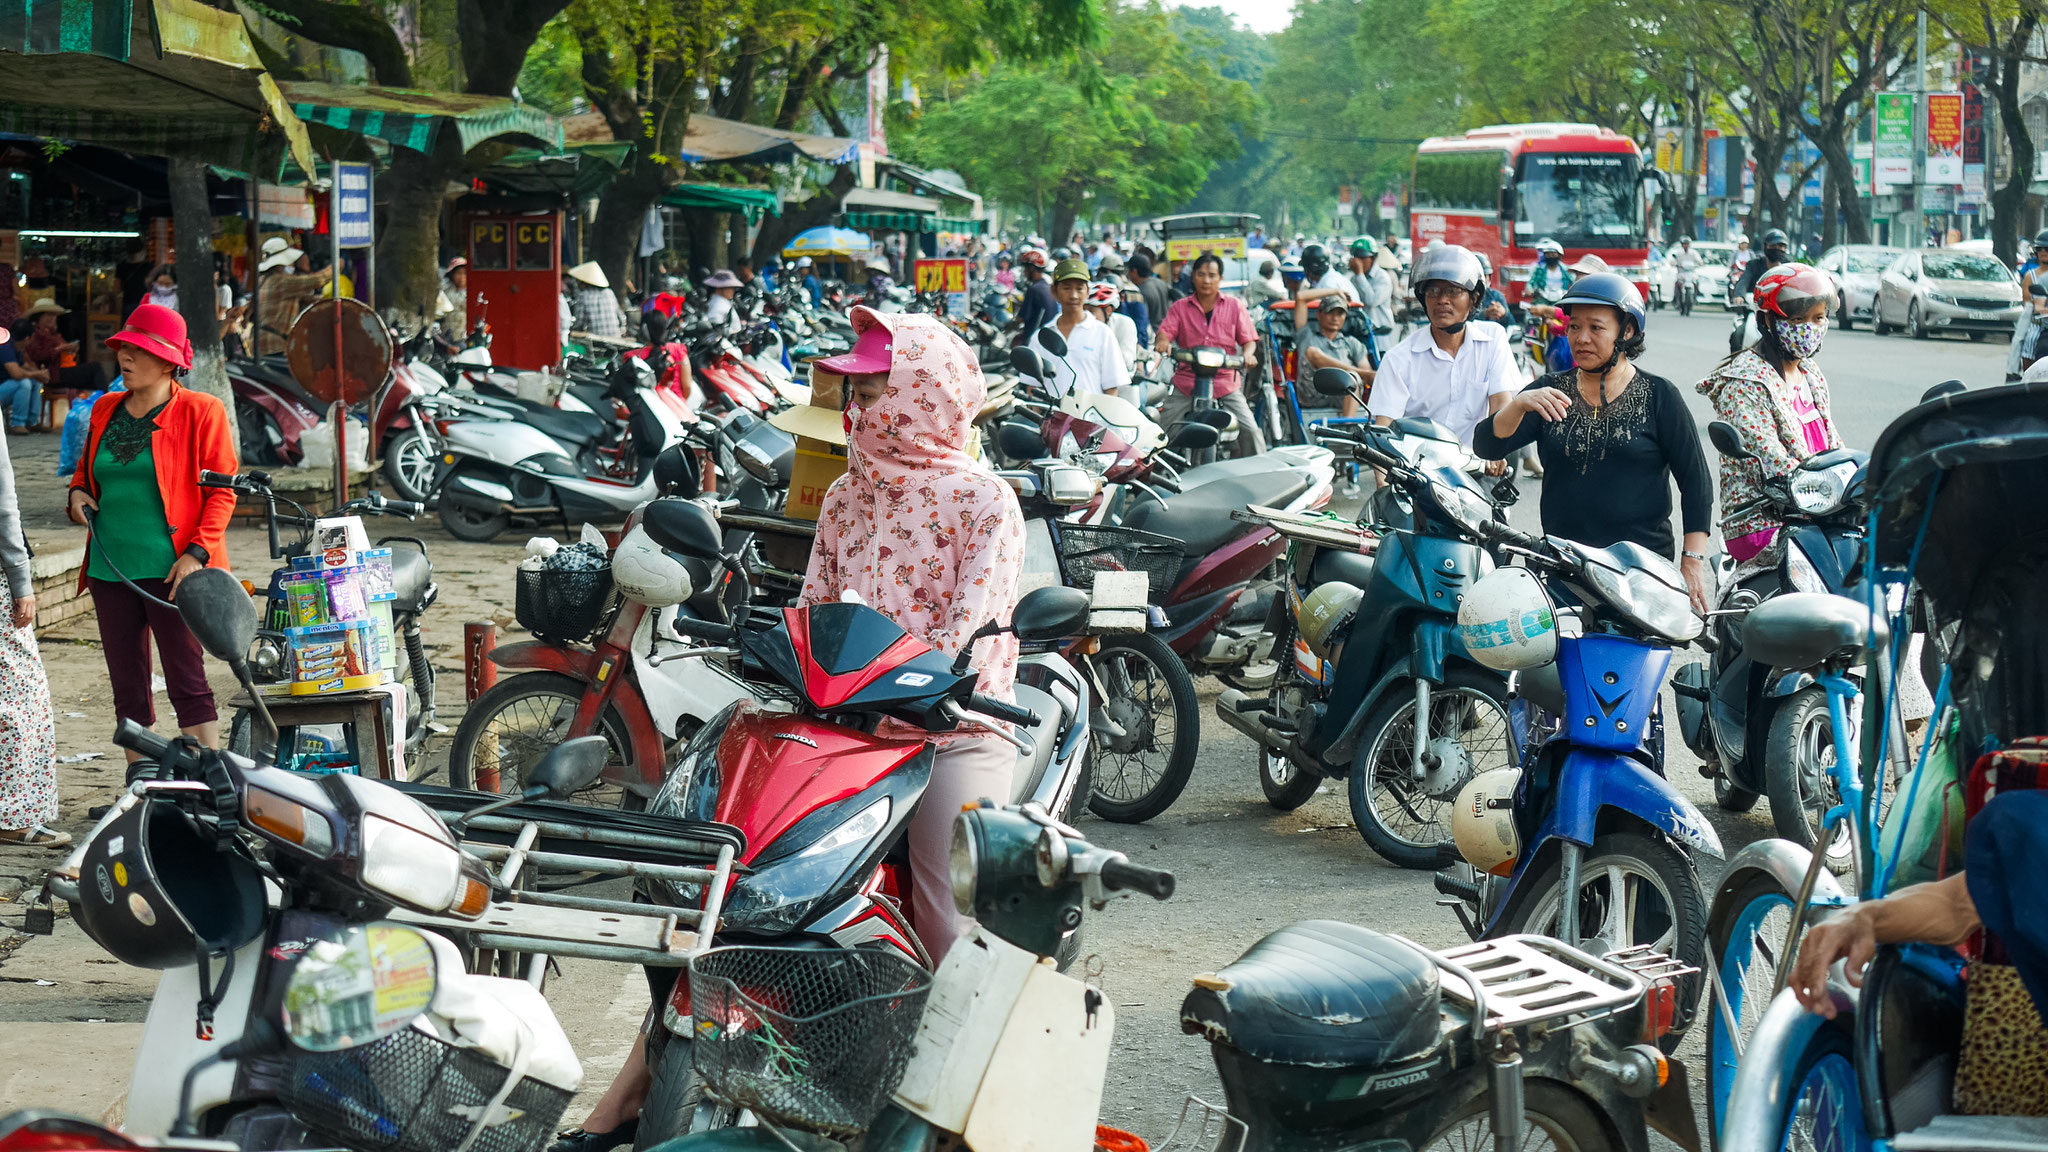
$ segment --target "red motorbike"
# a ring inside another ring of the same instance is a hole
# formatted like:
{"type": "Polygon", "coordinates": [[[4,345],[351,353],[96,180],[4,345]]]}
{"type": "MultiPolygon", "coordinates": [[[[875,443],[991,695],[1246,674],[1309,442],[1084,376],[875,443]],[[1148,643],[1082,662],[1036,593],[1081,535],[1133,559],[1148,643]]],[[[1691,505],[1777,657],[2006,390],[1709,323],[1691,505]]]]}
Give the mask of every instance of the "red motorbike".
{"type": "MultiPolygon", "coordinates": [[[[910,877],[901,843],[930,777],[934,753],[926,739],[876,734],[884,717],[933,733],[982,724],[1020,747],[1014,794],[994,800],[1034,803],[1063,816],[1074,803],[1086,734],[1086,688],[1078,673],[1057,656],[1035,655],[1020,671],[1016,705],[976,693],[979,677],[966,656],[950,660],[863,603],[835,602],[800,608],[738,610],[735,625],[678,617],[676,632],[708,644],[694,659],[733,659],[766,702],[736,702],[699,730],[674,759],[651,813],[732,826],[745,836],[728,892],[708,894],[698,885],[664,882],[647,894],[657,902],[703,909],[719,923],[718,941],[893,950],[927,966],[930,960],[904,912],[910,877]],[[1018,726],[1017,736],[984,722],[984,717],[1018,726]]],[[[664,1024],[649,1033],[647,1059],[655,1079],[640,1120],[637,1143],[646,1148],[690,1129],[699,1096],[692,1066],[690,982],[679,979],[665,998],[664,1024]]],[[[1020,602],[1007,629],[991,621],[977,635],[1011,631],[1029,647],[1047,646],[1085,627],[1091,601],[1077,589],[1039,588],[1020,602]]],[[[669,508],[642,521],[651,539],[680,557],[708,560],[721,557],[721,525],[701,504],[662,500],[669,508]]]]}

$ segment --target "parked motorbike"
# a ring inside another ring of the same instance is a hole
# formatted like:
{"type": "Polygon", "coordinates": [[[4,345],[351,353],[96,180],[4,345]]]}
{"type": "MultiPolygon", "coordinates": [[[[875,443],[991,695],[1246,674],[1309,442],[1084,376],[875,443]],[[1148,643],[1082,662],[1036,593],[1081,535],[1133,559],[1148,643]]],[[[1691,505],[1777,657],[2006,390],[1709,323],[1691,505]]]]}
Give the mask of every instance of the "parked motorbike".
{"type": "MultiPolygon", "coordinates": [[[[1663,775],[1663,735],[1658,697],[1674,646],[1698,640],[1704,629],[1680,572],[1669,560],[1629,541],[1603,549],[1523,533],[1488,520],[1479,534],[1523,558],[1529,569],[1502,568],[1468,594],[1467,603],[1500,606],[1488,584],[1523,584],[1534,603],[1514,600],[1511,622],[1473,617],[1469,622],[1501,646],[1480,651],[1488,663],[1515,668],[1512,730],[1519,767],[1472,780],[1457,802],[1462,810],[1496,812],[1503,795],[1511,796],[1498,859],[1473,860],[1438,874],[1436,883],[1475,940],[1534,931],[1603,954],[1642,946],[1674,956],[1695,971],[1705,964],[1705,903],[1691,853],[1723,858],[1719,838],[1704,817],[1663,775]],[[1498,654],[1507,647],[1535,641],[1548,631],[1555,660],[1537,665],[1508,663],[1498,654]]],[[[1691,976],[1680,985],[1666,1051],[1691,1023],[1702,981],[1691,976]]]]}
{"type": "MultiPolygon", "coordinates": [[[[1841,449],[1808,457],[1792,475],[1767,480],[1759,503],[1780,520],[1783,557],[1776,569],[1736,583],[1733,562],[1724,560],[1717,611],[1717,647],[1708,663],[1687,663],[1673,674],[1680,736],[1702,761],[1701,772],[1714,780],[1717,803],[1726,811],[1745,812],[1767,793],[1777,834],[1810,850],[1819,840],[1826,813],[1839,802],[1827,785],[1825,766],[1834,745],[1824,692],[1809,670],[1761,666],[1748,656],[1743,639],[1746,612],[1772,598],[1791,591],[1843,594],[1861,582],[1860,560],[1867,508],[1863,490],[1867,453],[1841,449]]],[[[1733,425],[1718,420],[1709,425],[1709,438],[1723,457],[1748,458],[1733,425]]],[[[1827,848],[1830,868],[1843,873],[1851,864],[1848,838],[1837,837],[1827,848]]]]}
{"type": "Polygon", "coordinates": [[[303,436],[322,422],[327,408],[296,382],[282,356],[228,358],[223,362],[234,399],[242,457],[250,464],[266,466],[297,465],[304,457],[303,436]]]}
{"type": "MultiPolygon", "coordinates": [[[[1474,661],[1458,637],[1456,615],[1462,596],[1494,566],[1484,543],[1507,489],[1489,495],[1462,469],[1435,456],[1438,431],[1427,421],[1400,421],[1392,427],[1324,428],[1323,438],[1347,445],[1358,460],[1381,470],[1396,497],[1386,501],[1387,516],[1373,522],[1376,543],[1357,532],[1332,537],[1321,521],[1256,508],[1232,513],[1279,530],[1296,541],[1285,597],[1275,601],[1266,625],[1290,656],[1283,674],[1263,695],[1227,690],[1215,705],[1218,717],[1259,744],[1262,787],[1273,805],[1288,810],[1306,802],[1322,778],[1347,778],[1352,815],[1363,839],[1383,858],[1407,868],[1436,868],[1450,859],[1449,806],[1470,778],[1507,763],[1506,678],[1474,661]]],[[[1342,369],[1323,369],[1314,378],[1316,388],[1339,393],[1353,382],[1342,369]]]]}

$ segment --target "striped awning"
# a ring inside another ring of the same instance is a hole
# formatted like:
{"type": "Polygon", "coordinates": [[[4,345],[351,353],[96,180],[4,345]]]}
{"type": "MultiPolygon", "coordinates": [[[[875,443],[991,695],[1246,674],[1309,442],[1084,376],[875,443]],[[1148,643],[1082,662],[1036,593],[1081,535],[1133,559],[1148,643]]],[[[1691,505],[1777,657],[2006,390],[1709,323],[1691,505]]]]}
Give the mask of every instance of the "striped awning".
{"type": "Polygon", "coordinates": [[[0,130],[157,155],[187,155],[243,171],[275,170],[284,152],[309,171],[314,160],[305,130],[258,59],[240,15],[193,0],[0,0],[0,130]]]}
{"type": "Polygon", "coordinates": [[[684,183],[668,190],[662,197],[662,203],[675,207],[742,214],[749,223],[757,223],[764,214],[780,214],[780,199],[772,190],[744,186],[695,183],[684,183]]]}
{"type": "Polygon", "coordinates": [[[864,230],[900,231],[918,233],[942,233],[981,234],[986,230],[986,221],[943,217],[928,213],[898,212],[848,212],[841,215],[840,222],[843,227],[864,230]]]}
{"type": "Polygon", "coordinates": [[[558,151],[564,146],[561,120],[510,98],[383,87],[338,85],[313,82],[287,82],[280,85],[297,116],[308,123],[367,136],[424,153],[431,152],[438,133],[451,123],[459,133],[464,153],[485,140],[509,137],[522,144],[558,151]]]}

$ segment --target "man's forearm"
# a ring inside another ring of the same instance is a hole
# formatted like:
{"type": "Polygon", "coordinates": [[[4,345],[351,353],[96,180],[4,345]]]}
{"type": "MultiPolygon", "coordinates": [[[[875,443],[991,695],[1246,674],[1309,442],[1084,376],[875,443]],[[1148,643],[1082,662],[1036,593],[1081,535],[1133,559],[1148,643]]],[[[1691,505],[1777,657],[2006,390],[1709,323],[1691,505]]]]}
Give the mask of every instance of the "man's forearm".
{"type": "Polygon", "coordinates": [[[1887,898],[1863,904],[1878,943],[1921,941],[1943,945],[1957,944],[1979,929],[1981,923],[1962,871],[1943,880],[1916,885],[1901,890],[1887,898]]]}

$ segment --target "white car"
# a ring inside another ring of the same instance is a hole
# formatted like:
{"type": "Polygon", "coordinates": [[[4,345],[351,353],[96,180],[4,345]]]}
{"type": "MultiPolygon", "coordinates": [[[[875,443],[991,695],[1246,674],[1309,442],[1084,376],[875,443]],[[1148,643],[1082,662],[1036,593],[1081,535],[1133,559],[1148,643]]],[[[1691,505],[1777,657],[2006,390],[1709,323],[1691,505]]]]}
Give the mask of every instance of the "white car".
{"type": "MultiPolygon", "coordinates": [[[[1725,306],[1727,290],[1727,267],[1733,255],[1734,245],[1722,242],[1695,241],[1691,247],[1703,262],[1694,275],[1697,294],[1695,304],[1711,301],[1725,306]]],[[[1657,286],[1666,308],[1674,307],[1677,273],[1673,258],[1680,248],[1674,244],[1664,250],[1664,259],[1656,265],[1657,286]]]]}

